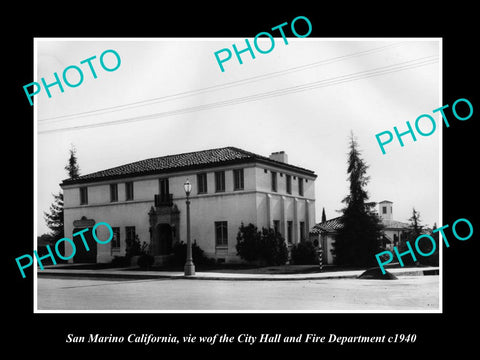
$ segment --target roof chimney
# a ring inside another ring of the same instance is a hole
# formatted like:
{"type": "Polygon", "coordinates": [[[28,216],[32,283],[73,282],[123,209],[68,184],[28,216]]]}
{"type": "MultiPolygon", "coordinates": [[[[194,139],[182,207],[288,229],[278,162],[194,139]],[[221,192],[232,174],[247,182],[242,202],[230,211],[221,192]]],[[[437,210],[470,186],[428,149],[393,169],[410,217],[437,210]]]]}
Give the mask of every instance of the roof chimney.
{"type": "Polygon", "coordinates": [[[279,152],[274,152],[268,157],[272,160],[282,162],[284,163],[288,163],[288,158],[287,154],[283,151],[277,151],[279,152]]]}

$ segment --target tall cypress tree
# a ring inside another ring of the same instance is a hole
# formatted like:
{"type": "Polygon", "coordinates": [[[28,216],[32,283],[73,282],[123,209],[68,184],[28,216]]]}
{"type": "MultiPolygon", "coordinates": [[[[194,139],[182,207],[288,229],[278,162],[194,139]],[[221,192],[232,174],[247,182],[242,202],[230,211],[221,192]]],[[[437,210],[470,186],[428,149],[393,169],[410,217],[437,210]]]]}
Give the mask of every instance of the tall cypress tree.
{"type": "MultiPolygon", "coordinates": [[[[420,214],[414,207],[412,210],[412,215],[409,219],[410,223],[407,231],[405,235],[398,245],[398,249],[400,253],[402,253],[409,250],[406,243],[408,241],[412,247],[416,241],[417,237],[424,233],[424,227],[421,223],[420,214]]],[[[429,253],[432,249],[432,245],[429,241],[424,241],[419,243],[420,250],[425,253],[429,253]]],[[[414,264],[413,258],[410,255],[402,257],[402,262],[407,265],[411,265],[414,264]]],[[[419,261],[421,257],[416,254],[417,261],[419,261]]]]}
{"type": "Polygon", "coordinates": [[[77,162],[76,149],[74,145],[72,143],[70,150],[69,149],[70,155],[70,156],[67,164],[64,169],[66,170],[69,176],[69,178],[73,179],[79,177],[80,175],[80,170],[77,162]]]}
{"type": "Polygon", "coordinates": [[[365,189],[370,178],[366,175],[368,166],[361,157],[357,142],[354,137],[353,133],[351,133],[350,139],[347,170],[349,183],[349,193],[342,201],[346,206],[342,209],[343,215],[340,219],[341,227],[336,236],[334,248],[337,265],[356,266],[372,266],[376,264],[375,255],[380,249],[380,240],[383,233],[383,227],[379,218],[374,211],[375,203],[368,202],[368,194],[365,189]]]}
{"type": "Polygon", "coordinates": [[[417,237],[423,233],[424,226],[421,223],[420,214],[414,207],[412,210],[412,215],[409,219],[410,223],[409,225],[408,236],[409,239],[414,242],[417,237]]]}

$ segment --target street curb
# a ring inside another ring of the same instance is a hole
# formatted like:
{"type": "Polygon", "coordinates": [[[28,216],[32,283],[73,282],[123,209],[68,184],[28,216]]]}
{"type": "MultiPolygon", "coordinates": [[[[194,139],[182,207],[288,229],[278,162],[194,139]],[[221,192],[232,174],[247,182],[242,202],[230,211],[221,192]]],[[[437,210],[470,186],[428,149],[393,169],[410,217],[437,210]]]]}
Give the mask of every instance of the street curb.
{"type": "MultiPolygon", "coordinates": [[[[284,281],[307,280],[351,279],[357,279],[359,275],[365,270],[359,270],[327,273],[295,274],[244,274],[222,273],[220,275],[217,273],[198,273],[194,276],[186,276],[181,273],[168,273],[140,271],[104,270],[78,270],[47,269],[36,272],[39,277],[75,277],[96,278],[131,279],[156,279],[215,280],[256,281],[284,281]]],[[[397,276],[415,276],[438,275],[440,269],[438,268],[423,268],[389,269],[389,271],[397,276]]]]}

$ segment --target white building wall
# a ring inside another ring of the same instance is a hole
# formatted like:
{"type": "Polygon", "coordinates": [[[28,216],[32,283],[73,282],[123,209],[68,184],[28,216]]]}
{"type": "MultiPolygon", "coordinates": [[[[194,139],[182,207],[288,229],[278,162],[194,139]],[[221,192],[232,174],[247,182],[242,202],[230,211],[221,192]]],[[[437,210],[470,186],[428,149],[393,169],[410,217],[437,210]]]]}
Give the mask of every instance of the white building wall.
{"type": "MultiPolygon", "coordinates": [[[[315,223],[314,180],[304,178],[304,196],[298,196],[298,175],[295,180],[292,173],[292,194],[286,194],[286,181],[285,171],[277,169],[277,192],[271,192],[271,170],[252,165],[246,166],[239,165],[234,167],[244,169],[244,190],[233,191],[233,166],[173,174],[169,174],[169,191],[173,196],[173,200],[180,212],[180,227],[177,231],[179,241],[186,241],[186,198],[183,185],[187,177],[192,185],[191,199],[191,236],[209,257],[223,258],[227,261],[237,261],[236,248],[236,235],[241,224],[253,223],[260,229],[264,227],[273,227],[273,220],[280,220],[282,236],[286,237],[287,221],[294,221],[293,242],[299,242],[299,222],[304,221],[308,227],[306,233],[315,223]],[[228,251],[221,251],[215,247],[215,221],[228,221],[228,251]],[[225,170],[225,192],[215,193],[214,172],[218,170],[225,170]],[[208,194],[198,194],[197,173],[207,172],[208,194]]],[[[81,185],[64,186],[65,220],[65,237],[73,238],[73,221],[84,217],[100,222],[106,222],[112,226],[120,228],[121,247],[118,253],[112,252],[111,244],[97,244],[97,262],[109,262],[116,255],[121,256],[125,255],[126,226],[134,226],[140,241],[150,243],[149,220],[148,212],[154,204],[154,195],[159,193],[159,179],[166,176],[159,175],[81,185]],[[128,180],[134,182],[134,201],[125,201],[125,184],[128,180]],[[110,203],[110,183],[118,183],[118,202],[110,203]],[[88,205],[80,205],[80,186],[88,186],[88,205]]]]}
{"type": "MultiPolygon", "coordinates": [[[[73,240],[73,221],[78,220],[84,217],[95,220],[96,223],[102,222],[106,222],[112,227],[120,227],[120,251],[112,251],[112,243],[104,244],[97,244],[97,262],[108,262],[112,260],[114,256],[124,256],[126,246],[125,242],[127,226],[135,226],[136,233],[139,237],[141,244],[145,241],[149,244],[150,240],[148,217],[148,212],[153,204],[153,202],[138,201],[136,202],[100,206],[90,205],[79,207],[66,209],[64,218],[65,236],[73,240]]],[[[75,236],[75,242],[81,241],[79,236],[75,236]]],[[[99,230],[108,231],[104,226],[98,228],[99,230]]],[[[68,250],[68,242],[64,242],[68,250]]],[[[66,252],[67,257],[72,252],[66,252]]]]}

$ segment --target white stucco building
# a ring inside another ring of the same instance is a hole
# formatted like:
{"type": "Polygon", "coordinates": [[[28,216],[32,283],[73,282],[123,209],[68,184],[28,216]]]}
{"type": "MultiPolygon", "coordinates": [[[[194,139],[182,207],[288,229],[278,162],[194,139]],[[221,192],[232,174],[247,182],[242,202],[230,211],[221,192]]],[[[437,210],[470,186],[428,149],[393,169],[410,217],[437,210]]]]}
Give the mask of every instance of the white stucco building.
{"type": "MultiPolygon", "coordinates": [[[[116,256],[125,256],[126,239],[133,239],[137,234],[140,241],[149,244],[151,253],[155,256],[156,263],[162,263],[167,259],[175,243],[181,241],[186,242],[186,196],[183,185],[188,178],[192,186],[191,199],[191,237],[207,255],[220,261],[231,262],[241,261],[236,252],[237,234],[240,224],[254,223],[258,228],[271,227],[281,232],[288,244],[294,244],[306,238],[315,222],[315,180],[317,176],[313,171],[289,164],[285,152],[278,152],[266,157],[233,147],[220,148],[148,159],[84,175],[74,179],[66,179],[61,184],[64,195],[64,216],[65,236],[72,239],[73,233],[85,228],[92,228],[97,222],[106,222],[113,228],[115,235],[113,240],[107,244],[97,244],[92,238],[87,236],[90,252],[82,251],[83,245],[76,246],[77,253],[69,262],[109,262],[116,256]]],[[[75,235],[75,244],[81,240],[75,235]]],[[[66,245],[66,255],[70,249],[66,245]]]]}
{"type": "MultiPolygon", "coordinates": [[[[398,246],[400,240],[404,240],[409,227],[408,223],[401,222],[393,219],[393,202],[386,200],[384,200],[378,203],[378,215],[384,228],[383,229],[382,248],[393,251],[393,246],[398,246]]],[[[339,217],[333,218],[317,224],[313,226],[309,236],[312,241],[317,241],[319,246],[323,249],[323,263],[330,265],[335,264],[334,246],[336,237],[338,230],[342,227],[341,216],[339,217]]]]}
{"type": "Polygon", "coordinates": [[[409,224],[404,222],[398,221],[393,219],[393,202],[386,200],[384,200],[380,202],[379,201],[378,214],[384,226],[384,233],[383,244],[382,244],[385,249],[393,251],[393,247],[399,245],[400,240],[405,240],[405,235],[409,228],[409,224]]]}

